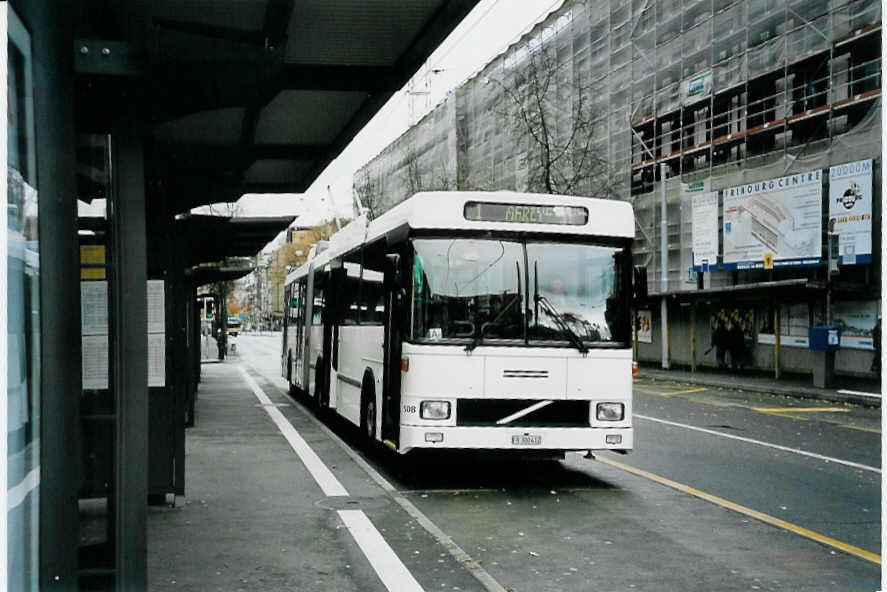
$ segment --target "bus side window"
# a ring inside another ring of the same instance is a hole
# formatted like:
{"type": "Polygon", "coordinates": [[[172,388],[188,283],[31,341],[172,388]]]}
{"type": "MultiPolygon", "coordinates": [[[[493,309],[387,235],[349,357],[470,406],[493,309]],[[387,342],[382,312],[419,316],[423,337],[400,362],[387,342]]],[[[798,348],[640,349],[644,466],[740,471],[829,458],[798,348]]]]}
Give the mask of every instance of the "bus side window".
{"type": "Polygon", "coordinates": [[[321,286],[316,286],[315,291],[312,312],[312,325],[321,325],[324,305],[324,288],[321,286]]]}
{"type": "Polygon", "coordinates": [[[343,325],[356,325],[359,321],[359,277],[348,276],[346,276],[344,288],[341,292],[342,305],[341,312],[343,325]]]}
{"type": "Polygon", "coordinates": [[[384,323],[384,306],[385,302],[384,295],[383,272],[364,268],[360,294],[360,323],[364,325],[379,325],[384,323]]]}

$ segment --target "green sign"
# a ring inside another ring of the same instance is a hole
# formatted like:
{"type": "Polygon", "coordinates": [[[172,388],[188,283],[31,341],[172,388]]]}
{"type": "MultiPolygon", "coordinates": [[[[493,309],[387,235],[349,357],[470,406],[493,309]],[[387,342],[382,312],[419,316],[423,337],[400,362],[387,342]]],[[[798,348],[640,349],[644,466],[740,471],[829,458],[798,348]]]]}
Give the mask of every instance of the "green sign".
{"type": "Polygon", "coordinates": [[[587,208],[579,206],[553,206],[526,204],[479,202],[467,202],[464,208],[464,216],[466,220],[479,221],[540,224],[573,225],[585,225],[588,221],[589,214],[587,208]]]}

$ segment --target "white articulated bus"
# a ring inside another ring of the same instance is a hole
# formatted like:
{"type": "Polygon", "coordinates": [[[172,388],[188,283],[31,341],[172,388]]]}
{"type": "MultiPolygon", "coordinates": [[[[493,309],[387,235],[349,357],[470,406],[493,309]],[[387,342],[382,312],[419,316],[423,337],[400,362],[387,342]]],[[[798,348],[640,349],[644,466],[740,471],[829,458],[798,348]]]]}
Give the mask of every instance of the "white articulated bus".
{"type": "Polygon", "coordinates": [[[631,315],[632,293],[631,243],[635,232],[632,205],[622,201],[511,192],[429,192],[417,194],[367,224],[360,218],[312,250],[307,263],[290,273],[286,281],[287,311],[283,337],[282,370],[292,389],[305,392],[320,409],[329,408],[361,428],[364,435],[401,453],[420,448],[526,450],[551,452],[607,450],[628,451],[633,447],[631,315]]]}

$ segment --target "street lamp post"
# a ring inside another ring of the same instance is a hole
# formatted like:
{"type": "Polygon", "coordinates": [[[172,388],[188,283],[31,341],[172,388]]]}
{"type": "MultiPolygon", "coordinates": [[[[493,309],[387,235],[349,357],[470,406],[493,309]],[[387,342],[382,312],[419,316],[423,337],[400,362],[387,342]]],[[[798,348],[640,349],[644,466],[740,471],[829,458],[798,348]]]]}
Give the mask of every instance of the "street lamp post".
{"type": "Polygon", "coordinates": [[[666,178],[666,165],[663,161],[660,165],[661,185],[661,218],[660,227],[661,279],[660,283],[661,299],[661,317],[662,369],[670,369],[670,362],[668,354],[668,315],[666,294],[668,287],[668,252],[667,219],[666,178]]]}

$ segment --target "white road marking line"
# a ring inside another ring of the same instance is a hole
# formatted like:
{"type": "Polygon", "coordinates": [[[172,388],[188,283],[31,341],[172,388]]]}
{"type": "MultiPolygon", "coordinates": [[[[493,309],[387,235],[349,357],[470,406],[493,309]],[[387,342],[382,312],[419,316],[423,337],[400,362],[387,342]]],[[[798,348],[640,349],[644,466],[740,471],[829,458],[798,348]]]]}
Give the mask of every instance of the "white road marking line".
{"type": "Polygon", "coordinates": [[[664,424],[709,434],[770,448],[792,453],[834,463],[872,472],[881,473],[881,469],[874,467],[805,451],[798,449],[783,446],[725,433],[717,431],[660,419],[634,413],[633,417],[664,424]]]}
{"type": "MultiPolygon", "coordinates": [[[[458,562],[490,592],[507,592],[505,588],[494,579],[479,563],[457,545],[454,541],[398,491],[389,482],[343,441],[330,429],[308,411],[301,405],[293,405],[303,416],[311,421],[333,441],[384,490],[390,495],[395,502],[399,505],[446,549],[454,559],[458,562]]],[[[285,384],[285,380],[280,377],[265,377],[276,385],[280,393],[286,395],[287,391],[277,385],[277,381],[285,384]]],[[[262,374],[255,367],[251,365],[252,369],[258,374],[262,374]]]]}
{"type": "Polygon", "coordinates": [[[325,494],[329,496],[349,496],[348,492],[337,479],[284,416],[278,408],[273,406],[271,401],[241,364],[238,368],[245,381],[262,404],[265,410],[325,494]]]}
{"type": "Polygon", "coordinates": [[[362,510],[339,510],[338,514],[377,574],[388,590],[399,592],[424,591],[367,517],[362,510]]]}
{"type": "Polygon", "coordinates": [[[851,390],[843,389],[839,389],[837,392],[841,394],[846,394],[863,396],[868,397],[881,399],[883,395],[876,393],[871,393],[851,390]]]}
{"type": "MultiPolygon", "coordinates": [[[[390,592],[425,592],[362,510],[340,510],[337,512],[370,564],[390,592]]],[[[243,377],[266,411],[327,496],[348,496],[349,494],[292,425],[274,405],[241,364],[238,368],[243,377]]]]}

